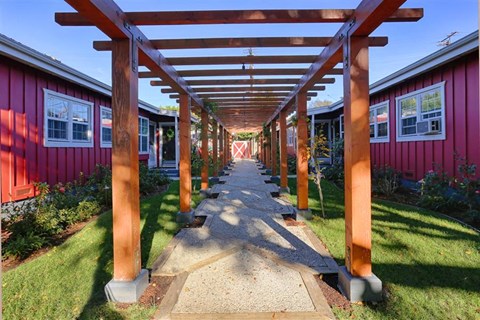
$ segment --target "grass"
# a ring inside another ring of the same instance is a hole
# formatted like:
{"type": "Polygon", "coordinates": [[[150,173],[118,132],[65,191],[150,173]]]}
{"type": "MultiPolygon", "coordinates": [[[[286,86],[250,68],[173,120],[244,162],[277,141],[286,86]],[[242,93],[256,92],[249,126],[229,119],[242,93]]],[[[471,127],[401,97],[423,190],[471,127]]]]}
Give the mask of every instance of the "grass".
{"type": "MultiPolygon", "coordinates": [[[[372,254],[373,272],[383,281],[386,297],[383,302],[376,304],[354,305],[352,315],[340,309],[334,309],[336,316],[341,319],[480,319],[480,235],[474,231],[431,211],[411,206],[380,200],[374,200],[372,206],[372,254]]],[[[338,263],[344,265],[345,236],[343,191],[328,181],[322,182],[325,200],[326,219],[322,219],[316,186],[311,180],[309,186],[309,206],[315,218],[307,223],[326,245],[338,263]]],[[[296,203],[296,180],[289,179],[292,203],[296,203]]]]}
{"type": "MultiPolygon", "coordinates": [[[[110,211],[101,215],[78,233],[59,246],[55,247],[46,254],[38,258],[4,274],[2,283],[3,295],[3,316],[7,319],[146,319],[153,315],[155,308],[143,308],[137,305],[121,309],[106,301],[103,289],[106,283],[111,280],[113,271],[112,249],[112,213],[110,211]]],[[[178,229],[175,219],[179,202],[178,190],[179,186],[178,181],[173,181],[165,193],[141,200],[141,228],[142,268],[150,268],[178,229]]],[[[201,201],[198,193],[194,193],[192,198],[194,207],[201,201]]]]}

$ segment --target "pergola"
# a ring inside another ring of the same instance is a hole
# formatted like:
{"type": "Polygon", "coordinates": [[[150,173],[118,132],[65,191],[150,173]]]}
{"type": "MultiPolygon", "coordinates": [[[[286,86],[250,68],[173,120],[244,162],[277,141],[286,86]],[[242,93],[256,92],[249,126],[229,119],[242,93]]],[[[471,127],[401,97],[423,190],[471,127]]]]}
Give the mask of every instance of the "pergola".
{"type": "MultiPolygon", "coordinates": [[[[160,92],[169,94],[179,102],[180,168],[180,220],[192,219],[191,198],[191,111],[200,114],[203,131],[207,131],[211,123],[214,163],[218,158],[225,165],[230,158],[229,149],[233,133],[244,131],[261,132],[265,124],[275,133],[279,124],[280,140],[280,179],[282,188],[287,189],[286,116],[296,110],[297,118],[297,207],[299,211],[308,210],[307,101],[335,81],[330,75],[343,75],[344,95],[346,268],[340,271],[341,286],[350,297],[356,289],[357,280],[375,281],[371,266],[371,197],[369,119],[369,46],[386,46],[387,37],[370,37],[371,33],[384,22],[418,21],[423,15],[423,9],[399,9],[406,0],[363,0],[356,9],[199,11],[179,12],[125,12],[110,0],[66,0],[77,12],[55,14],[55,21],[63,26],[95,26],[112,40],[94,41],[94,49],[112,51],[112,102],[113,124],[112,161],[114,260],[114,277],[106,288],[109,298],[115,301],[135,301],[148,281],[146,270],[141,270],[138,159],[138,78],[151,78],[151,85],[164,87],[160,92]],[[161,39],[147,39],[139,26],[227,24],[328,23],[343,23],[332,37],[272,37],[250,38],[161,39]],[[171,49],[226,48],[254,48],[258,47],[279,48],[279,55],[258,56],[254,55],[165,58],[161,51],[171,49]],[[322,47],[318,55],[283,55],[281,47],[322,47]],[[278,68],[249,68],[250,65],[275,64],[278,68]],[[288,64],[310,64],[310,68],[287,68],[288,64]],[[176,71],[175,66],[193,66],[188,70],[176,71]],[[218,105],[218,111],[211,112],[211,101],[218,105]],[[231,68],[219,69],[213,66],[235,65],[231,68]],[[145,67],[150,71],[139,71],[139,66],[145,67]]],[[[276,134],[271,134],[272,143],[259,144],[262,159],[276,175],[277,149],[276,134]]],[[[208,166],[202,167],[202,189],[208,188],[208,166]]],[[[202,149],[208,149],[208,134],[202,134],[202,149]]],[[[271,138],[260,136],[260,141],[271,138]]],[[[365,294],[363,300],[370,299],[365,294]]]]}

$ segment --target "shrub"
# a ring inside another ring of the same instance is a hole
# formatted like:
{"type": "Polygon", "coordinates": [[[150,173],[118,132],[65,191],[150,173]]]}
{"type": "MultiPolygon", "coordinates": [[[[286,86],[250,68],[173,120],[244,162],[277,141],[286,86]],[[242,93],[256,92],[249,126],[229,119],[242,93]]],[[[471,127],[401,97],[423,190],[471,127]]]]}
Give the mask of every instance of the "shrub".
{"type": "Polygon", "coordinates": [[[169,178],[158,170],[150,170],[145,164],[141,163],[140,166],[139,171],[140,193],[145,195],[156,192],[158,191],[160,187],[169,183],[169,178]]]}
{"type": "Polygon", "coordinates": [[[455,206],[455,200],[449,194],[449,187],[452,181],[439,165],[434,164],[434,169],[427,172],[422,180],[420,180],[420,196],[418,204],[423,207],[424,207],[439,211],[444,211],[455,206]]]}
{"type": "Polygon", "coordinates": [[[387,165],[382,167],[374,167],[372,171],[372,190],[376,193],[383,194],[387,196],[392,196],[397,190],[401,184],[401,174],[402,173],[387,165]]]}
{"type": "Polygon", "coordinates": [[[2,248],[2,254],[7,257],[18,257],[22,259],[28,257],[28,255],[44,246],[46,243],[46,239],[38,235],[32,231],[22,235],[18,235],[14,238],[7,242],[2,248]]]}
{"type": "Polygon", "coordinates": [[[297,160],[296,156],[292,155],[288,155],[287,158],[288,175],[289,174],[296,174],[297,166],[297,160]]]}
{"type": "Polygon", "coordinates": [[[332,149],[331,148],[332,165],[325,168],[324,173],[325,178],[338,184],[343,185],[344,181],[344,139],[338,139],[333,142],[332,149]]]}
{"type": "Polygon", "coordinates": [[[461,201],[468,209],[474,215],[474,211],[479,211],[480,209],[479,199],[480,195],[480,180],[475,178],[477,166],[474,164],[469,163],[467,159],[458,157],[458,160],[462,163],[458,165],[458,170],[461,176],[456,182],[457,190],[461,197],[461,201]]]}

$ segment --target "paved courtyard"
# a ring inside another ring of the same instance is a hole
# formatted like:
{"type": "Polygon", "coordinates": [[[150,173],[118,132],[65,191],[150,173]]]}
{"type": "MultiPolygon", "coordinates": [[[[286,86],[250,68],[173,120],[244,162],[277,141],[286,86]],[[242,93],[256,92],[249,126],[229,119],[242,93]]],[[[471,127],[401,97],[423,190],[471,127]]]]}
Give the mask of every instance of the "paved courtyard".
{"type": "Polygon", "coordinates": [[[287,226],[281,214],[294,214],[293,205],[281,198],[274,198],[271,193],[279,192],[277,184],[267,183],[270,177],[265,175],[254,160],[237,160],[227,176],[220,177],[221,183],[213,186],[210,193],[219,195],[216,199],[205,199],[195,210],[196,216],[207,216],[202,228],[181,229],[153,266],[152,276],[176,276],[156,315],[157,319],[326,319],[334,319],[333,315],[313,275],[335,273],[338,267],[312,231],[307,226],[287,226]]]}

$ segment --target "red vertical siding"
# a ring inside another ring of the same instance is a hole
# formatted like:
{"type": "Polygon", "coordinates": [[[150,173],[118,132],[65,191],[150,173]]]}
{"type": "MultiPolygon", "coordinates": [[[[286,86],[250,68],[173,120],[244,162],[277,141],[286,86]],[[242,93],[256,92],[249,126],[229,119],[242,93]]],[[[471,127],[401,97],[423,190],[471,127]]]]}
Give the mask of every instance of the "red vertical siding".
{"type": "Polygon", "coordinates": [[[27,66],[5,57],[0,57],[0,112],[1,134],[2,194],[2,202],[21,199],[32,195],[34,182],[40,181],[52,184],[71,181],[78,178],[81,171],[87,175],[91,174],[97,163],[111,165],[111,148],[100,148],[100,105],[110,107],[110,98],[27,66]],[[44,147],[44,88],[95,103],[94,104],[93,126],[94,136],[94,148],[72,148],[44,147]]]}
{"type": "Polygon", "coordinates": [[[436,69],[371,96],[371,105],[388,99],[390,103],[390,142],[372,144],[372,164],[377,165],[389,165],[403,172],[405,178],[415,180],[421,179],[426,171],[433,168],[433,163],[438,163],[450,174],[457,174],[458,161],[454,161],[456,156],[467,157],[470,162],[480,165],[480,150],[479,146],[480,136],[479,85],[479,75],[478,52],[474,52],[436,69]],[[445,81],[445,113],[446,121],[445,125],[446,135],[446,140],[434,141],[396,142],[396,133],[397,127],[395,98],[403,95],[443,81],[445,81]]]}

